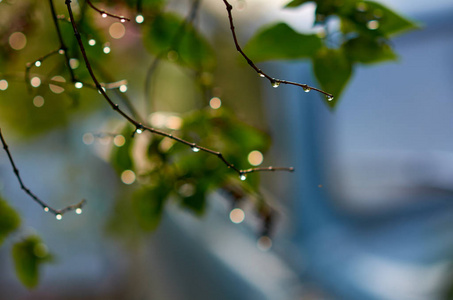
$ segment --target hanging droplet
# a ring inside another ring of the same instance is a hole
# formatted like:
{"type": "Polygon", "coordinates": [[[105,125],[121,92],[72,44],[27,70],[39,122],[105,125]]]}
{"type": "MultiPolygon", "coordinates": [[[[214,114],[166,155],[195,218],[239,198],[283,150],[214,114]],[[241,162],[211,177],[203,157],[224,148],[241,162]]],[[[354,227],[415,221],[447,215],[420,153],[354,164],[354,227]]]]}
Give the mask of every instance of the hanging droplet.
{"type": "Polygon", "coordinates": [[[281,82],[277,81],[273,80],[272,82],[271,80],[272,87],[277,88],[279,87],[280,83],[281,82]]]}
{"type": "Polygon", "coordinates": [[[42,63],[41,64],[41,60],[40,62],[39,60],[35,62],[35,66],[38,67],[40,67],[42,63]]]}
{"type": "Polygon", "coordinates": [[[304,92],[308,93],[309,92],[311,91],[311,88],[307,86],[303,87],[304,92]]]}
{"type": "Polygon", "coordinates": [[[76,82],[75,84],[75,88],[80,89],[83,87],[83,83],[81,82],[76,82]]]}
{"type": "Polygon", "coordinates": [[[105,12],[101,14],[101,17],[104,18],[108,18],[106,17],[108,16],[105,12]]]}
{"type": "Polygon", "coordinates": [[[111,50],[112,49],[108,46],[106,46],[103,48],[103,52],[106,54],[109,54],[111,50]]]}
{"type": "Polygon", "coordinates": [[[266,76],[263,74],[264,73],[259,72],[258,75],[263,78],[266,76]]]}
{"type": "Polygon", "coordinates": [[[49,212],[49,207],[45,207],[43,208],[44,212],[49,212]]]}
{"type": "Polygon", "coordinates": [[[370,20],[369,22],[368,20],[366,27],[367,25],[367,28],[371,30],[375,30],[379,28],[379,21],[375,20],[370,20]]]}
{"type": "Polygon", "coordinates": [[[119,90],[120,92],[125,93],[126,92],[128,88],[127,85],[123,85],[125,84],[121,85],[120,84],[119,90]]]}
{"type": "Polygon", "coordinates": [[[195,152],[199,152],[200,150],[200,148],[194,146],[193,148],[192,146],[192,151],[195,152]]]}
{"type": "Polygon", "coordinates": [[[80,214],[78,215],[82,214],[82,209],[80,208],[78,208],[75,210],[76,214],[80,214]]]}
{"type": "Polygon", "coordinates": [[[143,133],[143,128],[137,128],[136,131],[137,134],[139,134],[143,133]]]}
{"type": "Polygon", "coordinates": [[[0,90],[4,91],[5,90],[8,88],[8,81],[4,79],[0,80],[0,90]]]}
{"type": "Polygon", "coordinates": [[[328,101],[331,101],[335,98],[331,95],[327,95],[326,97],[328,101]]]}
{"type": "Polygon", "coordinates": [[[230,212],[229,217],[232,223],[238,224],[242,223],[245,219],[245,215],[244,211],[240,208],[235,208],[230,212]]]}
{"type": "Polygon", "coordinates": [[[88,43],[90,46],[94,46],[96,44],[96,40],[92,39],[91,38],[88,42],[88,43]]]}
{"type": "Polygon", "coordinates": [[[262,236],[258,239],[257,244],[257,246],[259,250],[264,251],[269,251],[272,246],[272,241],[270,237],[266,236],[262,236]]]}
{"type": "Polygon", "coordinates": [[[135,19],[136,23],[140,24],[144,22],[144,18],[143,15],[139,14],[140,15],[137,15],[135,19]]]}
{"type": "Polygon", "coordinates": [[[57,220],[61,220],[62,219],[62,215],[61,214],[57,214],[56,217],[57,220]]]}
{"type": "Polygon", "coordinates": [[[121,18],[120,21],[122,23],[124,23],[126,20],[123,18],[121,18]]]}
{"type": "Polygon", "coordinates": [[[246,175],[245,174],[241,174],[240,176],[240,180],[245,181],[246,179],[246,175]]]}
{"type": "Polygon", "coordinates": [[[59,49],[58,53],[61,55],[65,54],[65,50],[63,49],[59,49]]]}

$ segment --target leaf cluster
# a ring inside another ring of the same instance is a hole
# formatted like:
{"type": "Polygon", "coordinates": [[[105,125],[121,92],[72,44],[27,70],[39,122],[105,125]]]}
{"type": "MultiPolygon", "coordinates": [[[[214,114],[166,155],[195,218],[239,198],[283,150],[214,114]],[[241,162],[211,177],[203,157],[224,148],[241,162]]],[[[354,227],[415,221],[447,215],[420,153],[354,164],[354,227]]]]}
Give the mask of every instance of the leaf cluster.
{"type": "Polygon", "coordinates": [[[393,50],[390,43],[390,38],[397,34],[417,28],[416,24],[400,15],[383,5],[372,1],[350,0],[319,0],[315,1],[293,0],[284,7],[290,9],[298,8],[308,3],[316,4],[314,26],[319,29],[317,34],[307,34],[297,32],[286,23],[267,25],[260,30],[253,36],[244,49],[255,61],[308,59],[312,62],[314,74],[322,89],[334,95],[334,101],[325,101],[331,108],[335,107],[341,94],[349,81],[357,64],[372,64],[397,59],[397,55],[393,50]],[[330,29],[329,22],[339,20],[339,27],[334,30],[330,29]]]}

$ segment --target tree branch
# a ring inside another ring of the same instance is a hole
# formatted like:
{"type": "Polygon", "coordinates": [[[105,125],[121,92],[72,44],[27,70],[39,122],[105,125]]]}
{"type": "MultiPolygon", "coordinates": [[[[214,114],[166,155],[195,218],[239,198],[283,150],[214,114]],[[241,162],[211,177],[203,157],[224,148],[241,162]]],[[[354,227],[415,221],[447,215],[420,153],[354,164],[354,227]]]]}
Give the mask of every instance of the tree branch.
{"type": "Polygon", "coordinates": [[[240,46],[237,37],[234,24],[233,19],[232,13],[233,7],[227,0],[222,0],[225,4],[228,15],[229,22],[230,24],[230,28],[233,38],[236,49],[244,58],[247,62],[258,74],[261,77],[268,79],[272,86],[276,88],[281,84],[285,84],[297,86],[302,87],[305,92],[309,92],[310,90],[314,90],[327,96],[327,100],[331,101],[334,99],[333,95],[320,89],[305,84],[274,78],[264,72],[259,68],[255,64],[245,53],[240,46]]]}
{"type": "Polygon", "coordinates": [[[16,166],[2,133],[1,128],[0,129],[0,138],[4,149],[8,157],[14,173],[20,185],[21,189],[43,208],[44,211],[53,213],[56,216],[57,220],[61,220],[64,213],[70,211],[75,210],[77,214],[81,214],[83,205],[87,202],[85,199],[76,204],[68,206],[62,209],[55,209],[50,206],[35,195],[30,189],[25,186],[21,177],[18,169],[16,166]]]}
{"type": "Polygon", "coordinates": [[[119,21],[123,23],[126,21],[130,21],[130,19],[123,16],[119,16],[114,14],[112,14],[104,10],[99,9],[92,4],[90,0],[86,0],[86,2],[91,8],[100,13],[103,18],[110,17],[115,18],[121,20],[119,21]]]}

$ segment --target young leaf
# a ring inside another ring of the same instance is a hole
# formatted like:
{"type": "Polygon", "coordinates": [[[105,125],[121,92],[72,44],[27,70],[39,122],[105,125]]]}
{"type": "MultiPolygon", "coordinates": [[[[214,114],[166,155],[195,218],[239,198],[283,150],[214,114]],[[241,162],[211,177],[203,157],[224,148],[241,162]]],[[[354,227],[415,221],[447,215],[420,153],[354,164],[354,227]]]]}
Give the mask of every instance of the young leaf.
{"type": "Polygon", "coordinates": [[[13,245],[12,252],[13,260],[17,276],[24,286],[30,289],[36,287],[39,281],[39,268],[41,264],[50,260],[51,260],[51,256],[48,251],[47,247],[38,236],[34,235],[28,237],[22,241],[13,245]]]}
{"type": "Polygon", "coordinates": [[[314,73],[322,88],[324,90],[334,95],[334,99],[331,101],[325,100],[329,107],[334,108],[337,103],[342,91],[346,85],[352,73],[352,63],[347,58],[343,50],[341,49],[330,49],[324,48],[316,54],[313,60],[313,67],[314,73]]]}
{"type": "Polygon", "coordinates": [[[248,43],[243,50],[255,61],[259,61],[283,59],[297,59],[311,57],[322,47],[322,41],[318,36],[301,34],[295,31],[285,23],[280,23],[261,29],[248,43]]]}
{"type": "Polygon", "coordinates": [[[18,228],[20,224],[20,218],[18,214],[4,199],[0,198],[0,247],[3,242],[3,241],[7,236],[18,228]]]}

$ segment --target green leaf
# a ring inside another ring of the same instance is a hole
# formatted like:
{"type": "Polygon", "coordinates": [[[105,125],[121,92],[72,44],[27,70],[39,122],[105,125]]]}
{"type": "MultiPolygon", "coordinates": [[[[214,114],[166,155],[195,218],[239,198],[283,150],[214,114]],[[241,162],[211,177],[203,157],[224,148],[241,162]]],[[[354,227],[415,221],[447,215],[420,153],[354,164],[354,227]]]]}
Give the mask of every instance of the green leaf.
{"type": "Polygon", "coordinates": [[[13,232],[19,227],[20,223],[20,218],[18,214],[4,199],[0,198],[0,246],[8,235],[13,232]]]}
{"type": "Polygon", "coordinates": [[[182,65],[197,69],[208,69],[213,68],[215,61],[214,51],[205,38],[201,36],[191,24],[184,23],[180,17],[174,14],[168,13],[157,15],[150,23],[144,34],[144,43],[149,52],[159,57],[173,60],[182,65]],[[175,53],[170,52],[175,50],[175,53]]]}
{"type": "Polygon", "coordinates": [[[313,67],[314,73],[323,90],[334,95],[334,99],[331,101],[325,100],[329,107],[334,108],[343,90],[352,74],[352,63],[347,58],[342,49],[330,49],[324,48],[316,54],[316,55],[313,59],[313,67]]]}
{"type": "Polygon", "coordinates": [[[290,2],[286,5],[285,4],[285,8],[292,8],[300,6],[303,4],[307,3],[308,2],[313,2],[313,0],[294,0],[290,2]]]}
{"type": "Polygon", "coordinates": [[[160,222],[165,202],[171,190],[170,186],[166,182],[160,181],[161,184],[157,184],[152,187],[145,187],[135,192],[132,199],[133,203],[134,211],[138,222],[142,229],[149,231],[156,229],[160,222]]]}
{"type": "Polygon", "coordinates": [[[112,165],[119,174],[126,170],[132,170],[133,166],[132,153],[131,154],[133,144],[132,133],[135,131],[131,125],[127,124],[120,133],[125,138],[125,142],[123,146],[119,147],[114,145],[112,150],[110,160],[112,165]]]}
{"type": "Polygon", "coordinates": [[[298,33],[285,23],[279,23],[268,27],[261,29],[248,43],[244,48],[244,52],[255,61],[260,61],[280,59],[297,59],[311,57],[322,47],[322,41],[317,35],[307,35],[298,33]]]}
{"type": "Polygon", "coordinates": [[[49,253],[47,247],[38,236],[34,235],[28,237],[22,241],[13,245],[12,252],[13,260],[17,276],[22,283],[22,284],[31,289],[37,286],[39,282],[39,269],[41,264],[51,260],[52,257],[49,253]]]}
{"type": "Polygon", "coordinates": [[[383,5],[372,1],[362,1],[351,7],[342,15],[342,28],[343,32],[349,32],[354,31],[354,28],[362,34],[373,36],[388,37],[409,30],[418,28],[417,24],[409,20],[383,5]]]}
{"type": "Polygon", "coordinates": [[[350,60],[354,62],[358,62],[366,64],[375,63],[390,60],[395,60],[399,57],[397,55],[389,45],[383,41],[379,41],[375,39],[365,36],[361,36],[348,40],[343,46],[345,52],[350,60]]]}

